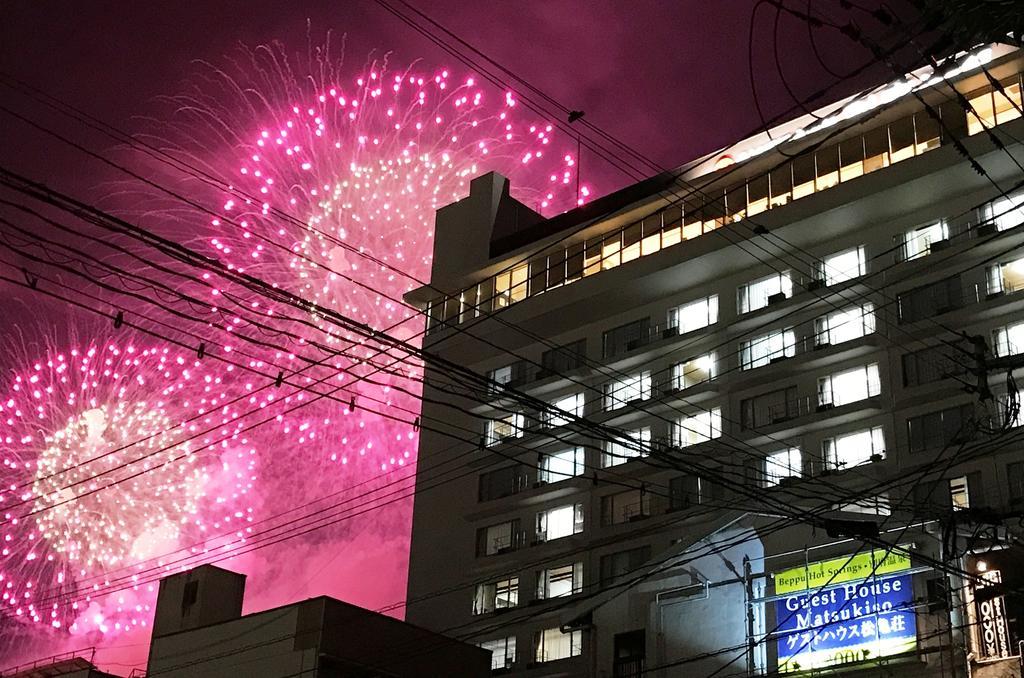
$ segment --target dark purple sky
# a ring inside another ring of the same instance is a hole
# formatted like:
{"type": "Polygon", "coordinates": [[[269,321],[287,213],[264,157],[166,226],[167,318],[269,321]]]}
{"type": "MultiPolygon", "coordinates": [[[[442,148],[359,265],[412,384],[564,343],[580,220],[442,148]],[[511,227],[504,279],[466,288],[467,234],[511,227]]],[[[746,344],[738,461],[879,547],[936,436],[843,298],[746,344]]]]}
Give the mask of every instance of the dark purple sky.
{"type": "MultiPolygon", "coordinates": [[[[586,111],[588,119],[664,165],[676,165],[747,135],[759,125],[748,77],[748,37],[755,0],[678,0],[674,1],[568,0],[499,3],[434,0],[422,8],[468,41],[568,106],[586,111]]],[[[421,57],[429,64],[444,65],[456,62],[370,0],[318,0],[292,3],[221,0],[214,2],[160,3],[96,0],[86,3],[49,0],[7,1],[0,27],[0,68],[122,128],[132,128],[132,117],[145,114],[153,96],[174,91],[193,59],[218,60],[237,40],[253,44],[280,38],[294,51],[305,46],[307,19],[311,22],[314,42],[321,42],[327,29],[347,37],[347,56],[358,64],[372,50],[393,50],[402,62],[421,57]]],[[[0,155],[4,162],[59,185],[91,174],[78,157],[5,118],[0,124],[0,155]]],[[[812,56],[805,25],[784,15],[780,24],[780,56],[785,72],[799,95],[805,95],[833,81],[812,56]]],[[[782,112],[793,104],[780,85],[771,50],[775,10],[763,4],[755,22],[755,76],[766,115],[782,112]]],[[[834,30],[819,31],[820,47],[831,67],[841,71],[866,57],[834,30]]],[[[595,163],[584,165],[584,178],[607,190],[626,179],[595,163]]],[[[815,3],[837,20],[848,16],[835,2],[815,3]]],[[[5,89],[0,99],[21,106],[22,102],[5,89]]],[[[848,94],[856,85],[847,82],[835,92],[848,94]]]]}

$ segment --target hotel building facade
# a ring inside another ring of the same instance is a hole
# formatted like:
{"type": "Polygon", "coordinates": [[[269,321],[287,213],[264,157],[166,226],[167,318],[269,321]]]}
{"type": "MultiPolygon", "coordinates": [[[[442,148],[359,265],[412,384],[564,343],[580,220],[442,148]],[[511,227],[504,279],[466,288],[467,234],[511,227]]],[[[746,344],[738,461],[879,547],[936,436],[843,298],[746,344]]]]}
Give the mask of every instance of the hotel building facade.
{"type": "Polygon", "coordinates": [[[490,649],[494,672],[528,676],[717,676],[859,671],[859,675],[1021,675],[1019,626],[1024,496],[1024,443],[1013,368],[1024,343],[1024,189],[1021,54],[993,45],[848,99],[555,218],[545,219],[509,195],[508,181],[493,173],[473,180],[469,197],[438,211],[431,284],[406,295],[429,315],[426,366],[408,585],[407,621],[490,649]],[[470,380],[450,366],[466,367],[482,377],[470,380]]]}

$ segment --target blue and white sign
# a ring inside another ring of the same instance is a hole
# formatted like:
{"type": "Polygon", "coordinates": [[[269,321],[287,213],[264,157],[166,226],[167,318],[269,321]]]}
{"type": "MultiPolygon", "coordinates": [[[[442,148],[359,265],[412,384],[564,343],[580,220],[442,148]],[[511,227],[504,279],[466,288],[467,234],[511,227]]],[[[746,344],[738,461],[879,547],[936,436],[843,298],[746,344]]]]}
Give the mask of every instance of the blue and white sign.
{"type": "Polygon", "coordinates": [[[912,608],[913,594],[911,574],[892,574],[846,582],[825,588],[807,589],[776,601],[776,642],[779,672],[784,673],[815,668],[822,668],[899,654],[915,650],[917,633],[915,613],[912,608]]]}

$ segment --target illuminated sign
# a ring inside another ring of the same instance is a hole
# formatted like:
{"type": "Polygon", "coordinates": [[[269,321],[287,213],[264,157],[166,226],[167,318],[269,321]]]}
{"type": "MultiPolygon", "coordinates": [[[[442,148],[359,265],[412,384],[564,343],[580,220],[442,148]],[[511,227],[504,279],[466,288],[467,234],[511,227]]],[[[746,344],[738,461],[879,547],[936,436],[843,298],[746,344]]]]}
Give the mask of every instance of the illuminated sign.
{"type": "MultiPolygon", "coordinates": [[[[1012,655],[1009,636],[1004,608],[1003,596],[985,597],[977,602],[977,613],[979,620],[980,657],[984,659],[993,659],[1006,658],[1012,655]]],[[[990,587],[1001,583],[1001,574],[999,570],[990,570],[984,572],[980,575],[981,581],[975,585],[975,594],[979,599],[978,592],[990,587]]]]}
{"type": "Polygon", "coordinates": [[[912,576],[907,572],[911,566],[908,556],[880,551],[822,561],[775,573],[775,593],[786,596],[775,603],[777,628],[775,632],[779,672],[784,673],[815,668],[821,668],[908,652],[916,647],[916,617],[912,608],[913,598],[912,576]]]}

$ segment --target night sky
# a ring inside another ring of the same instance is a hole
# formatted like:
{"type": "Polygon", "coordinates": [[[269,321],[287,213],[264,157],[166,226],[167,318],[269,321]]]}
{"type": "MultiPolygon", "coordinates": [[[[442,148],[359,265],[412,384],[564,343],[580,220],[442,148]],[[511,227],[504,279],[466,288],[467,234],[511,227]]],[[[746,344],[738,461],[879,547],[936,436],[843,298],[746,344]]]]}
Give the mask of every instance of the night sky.
{"type": "MultiPolygon", "coordinates": [[[[491,3],[437,0],[420,8],[518,75],[663,166],[676,166],[758,131],[759,119],[751,89],[748,51],[754,0],[679,0],[675,2],[588,0],[491,3]]],[[[419,59],[427,66],[466,68],[370,0],[283,2],[238,1],[175,3],[34,0],[4,3],[0,23],[0,69],[124,130],[145,130],[157,96],[176,93],[196,71],[196,59],[217,63],[239,42],[252,45],[278,40],[291,52],[303,51],[307,43],[345,42],[344,54],[355,72],[371,53],[391,53],[402,64],[419,59]]],[[[296,579],[246,603],[249,610],[323,593],[372,607],[393,601],[404,592],[406,556],[387,544],[362,544],[358,549],[308,565],[296,579]]],[[[806,25],[786,15],[777,24],[774,10],[762,4],[754,22],[753,75],[764,115],[770,119],[795,105],[781,84],[772,47],[777,39],[779,63],[798,98],[836,83],[812,53],[806,25]]],[[[0,164],[75,195],[92,196],[103,189],[103,172],[78,153],[0,114],[0,164]]],[[[67,311],[44,303],[27,291],[0,287],[0,338],[33,349],[33,334],[41,325],[77,322],[67,311]]],[[[821,54],[834,72],[848,71],[869,57],[834,30],[820,29],[815,35],[821,54]]],[[[125,673],[145,655],[145,636],[131,636],[99,658],[109,668],[125,673]]],[[[612,166],[583,154],[583,180],[604,194],[629,182],[612,166]]],[[[80,135],[65,119],[53,118],[8,89],[0,89],[0,102],[32,118],[80,135]]],[[[839,98],[888,77],[880,67],[854,80],[840,82],[830,98],[839,98]]],[[[823,3],[834,19],[843,19],[847,12],[833,2],[823,3]]],[[[11,353],[0,353],[0,366],[6,382],[11,353]]],[[[0,657],[0,669],[19,658],[0,657]]]]}

